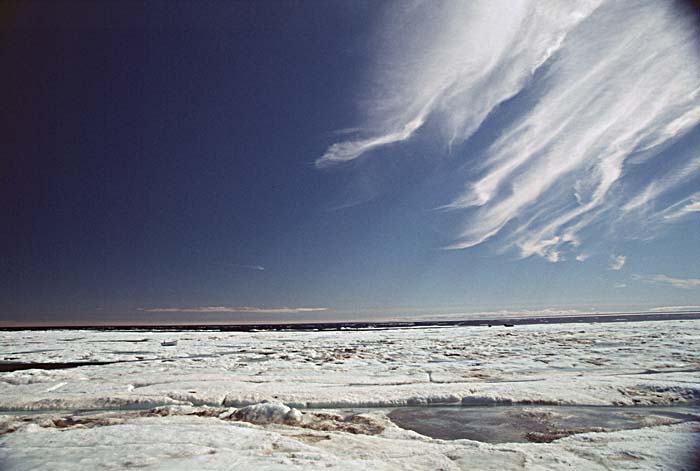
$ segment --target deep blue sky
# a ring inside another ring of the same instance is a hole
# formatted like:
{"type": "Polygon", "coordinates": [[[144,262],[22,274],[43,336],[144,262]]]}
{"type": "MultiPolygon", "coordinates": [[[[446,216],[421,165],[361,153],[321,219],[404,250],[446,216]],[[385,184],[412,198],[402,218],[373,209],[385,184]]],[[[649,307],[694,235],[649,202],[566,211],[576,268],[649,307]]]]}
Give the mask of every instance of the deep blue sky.
{"type": "MultiPolygon", "coordinates": [[[[405,55],[390,53],[401,47],[400,37],[386,33],[396,21],[395,6],[378,2],[172,2],[27,2],[0,8],[0,141],[2,156],[0,179],[0,320],[23,322],[182,322],[345,319],[520,309],[639,309],[659,306],[700,304],[698,232],[698,212],[648,234],[637,228],[627,235],[625,219],[598,219],[587,228],[584,262],[574,261],[574,251],[554,261],[551,252],[532,255],[497,243],[504,234],[461,250],[444,249],[464,237],[463,226],[474,227],[474,217],[435,209],[459,197],[460,190],[480,176],[476,163],[499,137],[541,100],[555,65],[546,64],[518,93],[501,101],[470,136],[448,148],[442,140],[445,116],[458,113],[461,103],[432,110],[417,131],[405,139],[372,149],[335,166],[314,164],[336,143],[382,135],[403,124],[401,110],[387,119],[379,96],[394,84],[388,71],[407,63],[405,55]],[[610,268],[621,254],[626,262],[619,270],[610,268]]],[[[666,143],[656,158],[625,168],[626,179],[616,184],[619,192],[638,181],[646,185],[678,161],[680,166],[697,161],[700,141],[696,128],[666,143]]],[[[691,176],[658,198],[658,212],[677,203],[692,205],[699,178],[691,176]]],[[[395,97],[412,91],[410,82],[386,99],[389,112],[403,106],[395,97]]]]}

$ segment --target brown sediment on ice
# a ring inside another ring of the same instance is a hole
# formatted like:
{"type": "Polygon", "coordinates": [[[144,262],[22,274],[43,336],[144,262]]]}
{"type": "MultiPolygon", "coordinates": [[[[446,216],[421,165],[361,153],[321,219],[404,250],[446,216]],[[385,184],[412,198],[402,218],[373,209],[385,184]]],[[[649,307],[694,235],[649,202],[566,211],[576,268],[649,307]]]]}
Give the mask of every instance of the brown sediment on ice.
{"type": "Polygon", "coordinates": [[[16,416],[0,421],[0,436],[14,432],[29,424],[33,424],[43,428],[67,429],[78,428],[88,428],[119,425],[133,419],[152,417],[191,416],[210,418],[233,422],[244,422],[262,426],[271,425],[286,425],[321,432],[343,432],[358,435],[374,435],[382,433],[386,425],[371,415],[355,413],[345,415],[331,412],[300,412],[292,408],[291,418],[287,417],[278,421],[272,419],[267,422],[258,420],[246,413],[245,409],[208,407],[176,406],[161,406],[149,410],[131,411],[113,411],[79,415],[55,415],[47,414],[16,416]]]}

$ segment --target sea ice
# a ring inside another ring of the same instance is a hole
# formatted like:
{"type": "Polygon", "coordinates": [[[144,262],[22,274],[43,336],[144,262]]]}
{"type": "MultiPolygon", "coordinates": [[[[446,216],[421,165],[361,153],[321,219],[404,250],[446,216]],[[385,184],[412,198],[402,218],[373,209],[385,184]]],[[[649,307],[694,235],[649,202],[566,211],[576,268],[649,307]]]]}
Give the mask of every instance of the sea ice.
{"type": "Polygon", "coordinates": [[[295,424],[301,421],[303,415],[297,409],[288,407],[280,402],[266,402],[257,404],[246,406],[233,412],[230,417],[243,421],[258,424],[295,424]]]}
{"type": "Polygon", "coordinates": [[[700,320],[676,321],[530,325],[511,328],[466,327],[314,332],[219,332],[215,331],[151,332],[32,331],[0,332],[0,357],[6,369],[20,363],[106,362],[66,369],[27,369],[0,373],[0,409],[7,411],[0,419],[0,469],[122,469],[139,466],[149,469],[311,469],[332,466],[338,469],[521,469],[524,462],[529,469],[645,469],[679,469],[679,460],[700,437],[698,423],[654,424],[640,430],[577,434],[548,443],[510,443],[493,445],[467,440],[439,441],[395,426],[386,416],[396,406],[531,404],[606,406],[697,404],[700,396],[700,320]],[[368,415],[343,412],[343,408],[367,408],[368,415]],[[162,340],[177,340],[176,347],[162,347],[162,340]]]}

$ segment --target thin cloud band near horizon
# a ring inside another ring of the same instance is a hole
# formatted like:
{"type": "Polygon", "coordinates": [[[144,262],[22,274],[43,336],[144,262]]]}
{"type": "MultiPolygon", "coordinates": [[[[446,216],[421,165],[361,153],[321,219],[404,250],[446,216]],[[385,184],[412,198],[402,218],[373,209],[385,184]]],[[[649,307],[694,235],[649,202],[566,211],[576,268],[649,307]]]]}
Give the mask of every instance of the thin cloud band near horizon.
{"type": "Polygon", "coordinates": [[[197,307],[165,307],[143,308],[138,308],[139,311],[153,313],[200,313],[205,314],[228,313],[243,313],[266,314],[295,314],[315,312],[322,312],[330,310],[326,307],[279,307],[269,308],[246,306],[199,306],[197,307]]]}

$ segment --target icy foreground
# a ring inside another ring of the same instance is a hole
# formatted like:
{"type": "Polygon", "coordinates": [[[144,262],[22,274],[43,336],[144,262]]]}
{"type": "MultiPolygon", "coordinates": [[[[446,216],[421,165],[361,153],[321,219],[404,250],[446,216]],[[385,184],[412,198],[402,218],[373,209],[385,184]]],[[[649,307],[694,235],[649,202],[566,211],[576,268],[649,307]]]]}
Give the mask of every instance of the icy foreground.
{"type": "Polygon", "coordinates": [[[696,404],[700,395],[700,320],[626,323],[541,325],[327,332],[182,332],[172,333],[68,331],[0,333],[0,361],[32,363],[115,362],[67,369],[32,369],[0,373],[0,408],[14,412],[0,416],[0,469],[204,469],[429,469],[691,469],[689,455],[700,438],[699,422],[649,421],[643,429],[557,435],[552,443],[512,443],[490,444],[469,440],[437,440],[395,426],[386,415],[395,406],[447,404],[462,405],[494,404],[645,405],[696,404]],[[383,408],[356,414],[343,408],[383,408]],[[163,340],[178,340],[177,346],[161,346],[163,340]],[[93,409],[88,414],[71,411],[93,409]]]}

